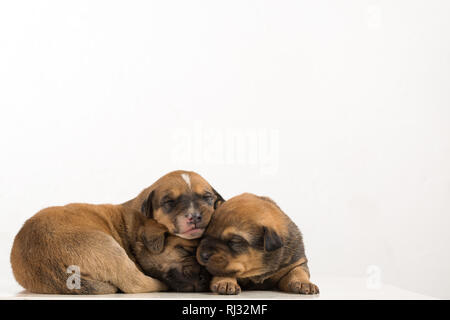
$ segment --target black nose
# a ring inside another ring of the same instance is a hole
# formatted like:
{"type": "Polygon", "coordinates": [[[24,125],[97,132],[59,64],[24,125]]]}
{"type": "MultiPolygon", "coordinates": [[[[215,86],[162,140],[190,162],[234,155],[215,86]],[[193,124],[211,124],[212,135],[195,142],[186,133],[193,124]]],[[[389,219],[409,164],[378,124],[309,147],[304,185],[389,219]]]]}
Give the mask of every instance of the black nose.
{"type": "Polygon", "coordinates": [[[202,260],[202,262],[206,263],[206,261],[207,263],[212,254],[211,252],[204,251],[202,252],[201,252],[200,256],[202,260]]]}
{"type": "Polygon", "coordinates": [[[193,223],[200,223],[202,219],[202,217],[201,213],[197,212],[192,215],[192,219],[193,223]]]}

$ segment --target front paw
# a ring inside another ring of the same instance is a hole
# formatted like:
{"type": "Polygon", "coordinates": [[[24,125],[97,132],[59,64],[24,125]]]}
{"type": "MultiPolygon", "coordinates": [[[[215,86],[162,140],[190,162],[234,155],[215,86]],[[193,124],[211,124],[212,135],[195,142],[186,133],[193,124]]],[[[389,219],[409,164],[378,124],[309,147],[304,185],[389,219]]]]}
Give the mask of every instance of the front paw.
{"type": "Polygon", "coordinates": [[[241,288],[240,287],[235,280],[231,280],[228,279],[224,280],[219,280],[211,284],[211,292],[216,293],[224,295],[235,295],[240,293],[241,292],[241,288]]]}
{"type": "Polygon", "coordinates": [[[319,288],[314,284],[310,282],[293,281],[288,284],[288,288],[289,292],[294,293],[311,295],[312,294],[318,294],[319,292],[319,288]]]}

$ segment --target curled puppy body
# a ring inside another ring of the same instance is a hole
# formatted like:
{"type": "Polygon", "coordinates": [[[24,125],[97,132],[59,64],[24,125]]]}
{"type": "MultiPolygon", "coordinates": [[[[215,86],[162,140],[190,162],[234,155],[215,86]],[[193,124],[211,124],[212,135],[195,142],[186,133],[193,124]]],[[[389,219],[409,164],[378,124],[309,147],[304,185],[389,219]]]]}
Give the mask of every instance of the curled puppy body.
{"type": "Polygon", "coordinates": [[[211,277],[204,267],[197,262],[195,253],[200,240],[189,240],[168,234],[168,230],[162,225],[149,218],[136,244],[134,255],[138,264],[145,274],[160,280],[167,284],[170,291],[187,292],[201,292],[208,291],[211,277]]]}
{"type": "Polygon", "coordinates": [[[143,190],[137,197],[122,204],[123,205],[140,211],[149,218],[152,218],[163,225],[168,229],[169,233],[187,239],[196,239],[202,236],[216,207],[224,200],[208,182],[198,174],[194,172],[178,170],[169,173],[162,177],[149,187],[143,190]]]}
{"type": "Polygon", "coordinates": [[[216,211],[197,250],[197,259],[214,277],[211,283],[211,291],[223,294],[238,294],[241,290],[241,285],[245,289],[258,289],[263,290],[276,289],[286,292],[305,294],[314,294],[319,293],[318,287],[309,280],[310,276],[301,233],[298,228],[288,216],[269,198],[246,193],[235,197],[223,203],[216,211]]]}
{"type": "MultiPolygon", "coordinates": [[[[142,244],[157,223],[147,218],[139,211],[117,205],[69,204],[65,206],[51,207],[42,210],[27,220],[15,238],[11,253],[11,262],[13,273],[18,283],[30,292],[56,294],[107,294],[119,292],[132,293],[152,292],[167,290],[167,285],[160,281],[144,274],[136,262],[135,252],[143,253],[142,244]]],[[[148,245],[156,246],[150,241],[148,245]]]]}

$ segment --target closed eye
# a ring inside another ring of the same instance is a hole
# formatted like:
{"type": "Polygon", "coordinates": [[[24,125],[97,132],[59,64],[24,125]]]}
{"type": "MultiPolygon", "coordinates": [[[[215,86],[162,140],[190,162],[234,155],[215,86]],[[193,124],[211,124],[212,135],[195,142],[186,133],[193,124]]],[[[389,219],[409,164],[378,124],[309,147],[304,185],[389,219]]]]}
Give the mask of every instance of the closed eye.
{"type": "Polygon", "coordinates": [[[228,241],[228,245],[232,250],[237,251],[238,251],[247,247],[248,243],[245,239],[239,236],[234,236],[228,241]]]}
{"type": "Polygon", "coordinates": [[[202,199],[207,202],[210,203],[208,202],[212,202],[213,198],[213,195],[211,193],[207,192],[206,193],[202,195],[202,199]]]}
{"type": "Polygon", "coordinates": [[[165,206],[169,208],[174,207],[176,203],[177,202],[173,199],[168,197],[164,197],[161,202],[161,206],[165,206]]]}

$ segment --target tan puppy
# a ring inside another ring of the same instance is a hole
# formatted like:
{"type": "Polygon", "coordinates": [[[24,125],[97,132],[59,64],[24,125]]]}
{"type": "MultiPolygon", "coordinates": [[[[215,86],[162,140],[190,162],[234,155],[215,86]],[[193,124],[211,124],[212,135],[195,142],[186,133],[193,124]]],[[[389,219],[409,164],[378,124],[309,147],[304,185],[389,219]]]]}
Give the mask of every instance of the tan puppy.
{"type": "Polygon", "coordinates": [[[167,174],[158,180],[152,185],[144,190],[135,198],[124,203],[123,205],[140,211],[150,218],[152,218],[167,227],[170,233],[186,239],[195,239],[201,237],[210,220],[215,208],[224,200],[211,186],[208,182],[195,172],[178,170],[167,174]]]}
{"type": "Polygon", "coordinates": [[[211,283],[211,291],[223,294],[238,294],[241,290],[241,286],[245,289],[278,289],[282,291],[303,294],[315,294],[319,292],[318,287],[309,281],[309,272],[303,244],[302,235],[297,227],[272,200],[266,197],[259,197],[252,194],[246,193],[235,197],[223,203],[216,211],[197,250],[197,258],[200,264],[204,265],[211,274],[215,276],[211,283]]]}
{"type": "Polygon", "coordinates": [[[11,254],[11,262],[14,275],[19,284],[34,293],[73,294],[106,294],[118,292],[135,293],[166,290],[167,286],[160,281],[145,275],[141,270],[139,263],[143,264],[143,269],[149,271],[159,268],[161,278],[176,290],[196,290],[202,286],[199,282],[199,269],[192,263],[194,254],[191,249],[196,243],[189,244],[187,240],[177,238],[165,240],[166,228],[153,220],[147,218],[139,211],[118,205],[69,204],[64,206],[46,208],[27,220],[15,238],[11,254]],[[189,275],[182,284],[171,283],[170,273],[189,275]],[[73,281],[77,271],[79,281],[73,281]],[[168,242],[167,248],[163,249],[164,241],[168,242]]]}

